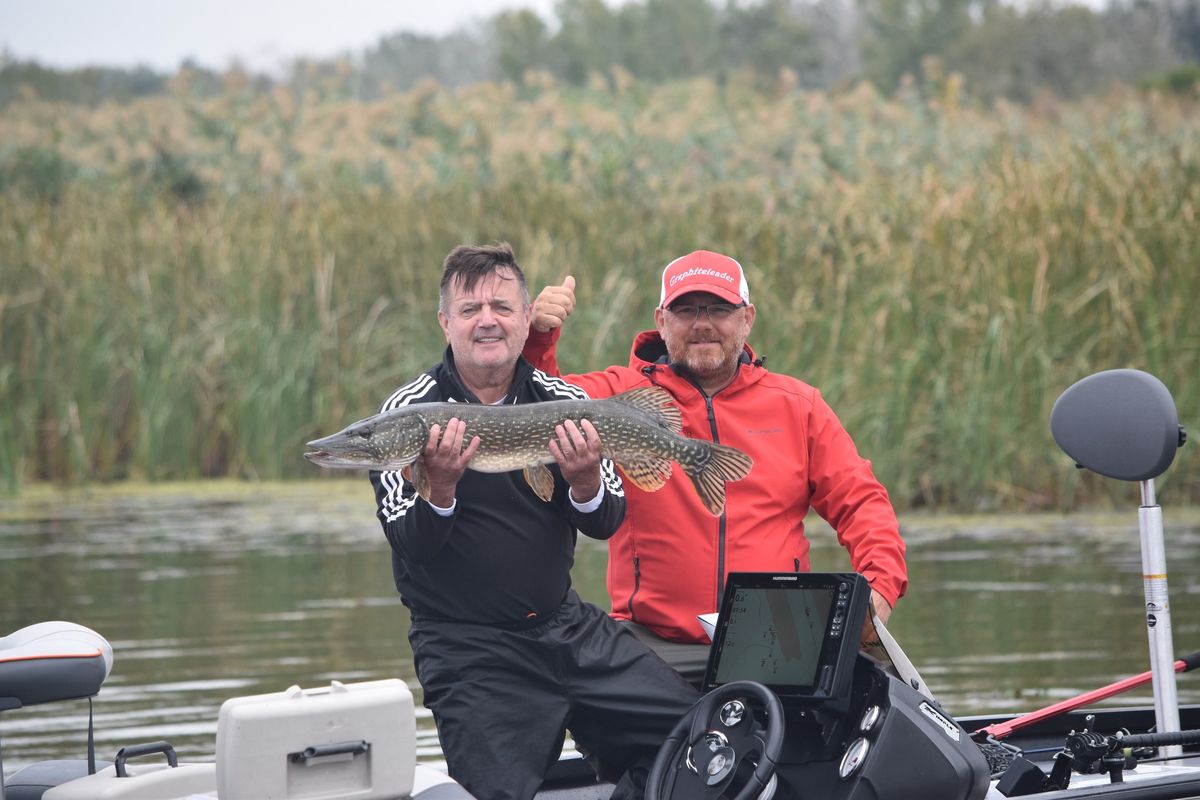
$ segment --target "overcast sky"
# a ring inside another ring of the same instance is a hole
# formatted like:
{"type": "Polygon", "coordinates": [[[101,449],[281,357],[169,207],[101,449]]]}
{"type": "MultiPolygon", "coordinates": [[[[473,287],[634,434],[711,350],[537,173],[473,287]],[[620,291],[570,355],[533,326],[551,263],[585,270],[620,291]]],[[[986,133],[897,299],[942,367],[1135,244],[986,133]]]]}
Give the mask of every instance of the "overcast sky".
{"type": "Polygon", "coordinates": [[[236,58],[253,69],[270,70],[297,56],[326,56],[365,49],[384,35],[402,30],[441,35],[471,21],[485,19],[504,9],[527,8],[551,22],[555,0],[0,0],[0,48],[12,57],[60,67],[95,65],[126,66],[144,64],[163,71],[173,70],[188,56],[208,67],[223,68],[236,58]]]}

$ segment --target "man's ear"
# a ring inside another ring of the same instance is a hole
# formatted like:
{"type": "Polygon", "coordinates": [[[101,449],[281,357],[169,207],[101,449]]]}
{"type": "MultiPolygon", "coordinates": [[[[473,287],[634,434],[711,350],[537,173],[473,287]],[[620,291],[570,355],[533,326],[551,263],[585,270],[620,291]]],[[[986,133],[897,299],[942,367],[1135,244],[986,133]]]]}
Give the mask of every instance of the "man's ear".
{"type": "Polygon", "coordinates": [[[661,307],[655,309],[655,324],[660,336],[663,336],[665,328],[665,316],[661,307]]]}
{"type": "Polygon", "coordinates": [[[745,329],[748,337],[756,318],[756,307],[753,305],[748,305],[745,311],[745,329]]]}
{"type": "Polygon", "coordinates": [[[439,310],[437,315],[439,323],[447,342],[449,342],[449,336],[448,329],[449,319],[443,312],[439,310]]]}

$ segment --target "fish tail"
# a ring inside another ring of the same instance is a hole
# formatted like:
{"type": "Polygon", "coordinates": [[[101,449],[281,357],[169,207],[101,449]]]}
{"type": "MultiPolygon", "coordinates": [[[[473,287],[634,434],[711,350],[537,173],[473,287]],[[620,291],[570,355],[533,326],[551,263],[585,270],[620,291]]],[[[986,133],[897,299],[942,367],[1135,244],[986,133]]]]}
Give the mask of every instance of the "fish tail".
{"type": "Polygon", "coordinates": [[[753,465],[753,459],[738,449],[717,443],[707,443],[708,457],[694,464],[679,463],[691,481],[703,504],[713,516],[720,516],[724,511],[726,495],[725,482],[740,480],[748,475],[753,465]]]}

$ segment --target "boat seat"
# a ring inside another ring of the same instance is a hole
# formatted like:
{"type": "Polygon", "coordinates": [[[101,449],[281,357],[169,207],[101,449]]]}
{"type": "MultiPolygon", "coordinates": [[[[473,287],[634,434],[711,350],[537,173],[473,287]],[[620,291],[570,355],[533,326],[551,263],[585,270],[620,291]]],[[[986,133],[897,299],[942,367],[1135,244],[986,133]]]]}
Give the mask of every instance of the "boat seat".
{"type": "Polygon", "coordinates": [[[31,625],[0,638],[0,711],[64,700],[95,696],[112,669],[113,657],[111,645],[99,634],[86,627],[65,621],[52,621],[31,625]]]}

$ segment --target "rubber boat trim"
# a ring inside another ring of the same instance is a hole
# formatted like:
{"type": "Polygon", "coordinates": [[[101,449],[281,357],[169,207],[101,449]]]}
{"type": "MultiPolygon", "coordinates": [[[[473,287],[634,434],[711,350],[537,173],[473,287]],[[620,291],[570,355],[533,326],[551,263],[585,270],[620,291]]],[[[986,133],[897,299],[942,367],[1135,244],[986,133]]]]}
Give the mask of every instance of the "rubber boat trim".
{"type": "Polygon", "coordinates": [[[7,662],[28,661],[50,659],[82,659],[93,658],[104,655],[99,648],[91,652],[83,653],[36,654],[32,655],[0,656],[0,663],[7,662]]]}

